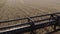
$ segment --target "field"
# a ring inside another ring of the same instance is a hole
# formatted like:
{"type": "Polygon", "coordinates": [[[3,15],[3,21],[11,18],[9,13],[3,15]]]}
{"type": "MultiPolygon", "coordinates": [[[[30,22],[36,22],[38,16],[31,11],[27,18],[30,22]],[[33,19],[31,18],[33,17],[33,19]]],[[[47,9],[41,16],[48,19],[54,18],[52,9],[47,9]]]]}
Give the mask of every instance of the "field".
{"type": "MultiPolygon", "coordinates": [[[[40,15],[44,14],[48,14],[53,13],[60,12],[60,0],[0,0],[0,20],[7,20],[12,19],[23,18],[27,17],[40,15]]],[[[17,22],[12,22],[7,24],[7,23],[2,24],[4,23],[2,23],[1,22],[0,27],[14,24],[20,24],[18,22],[20,21],[15,21],[17,22]]],[[[25,19],[24,22],[26,21],[25,19]]],[[[24,21],[20,22],[21,23],[24,21]]]]}

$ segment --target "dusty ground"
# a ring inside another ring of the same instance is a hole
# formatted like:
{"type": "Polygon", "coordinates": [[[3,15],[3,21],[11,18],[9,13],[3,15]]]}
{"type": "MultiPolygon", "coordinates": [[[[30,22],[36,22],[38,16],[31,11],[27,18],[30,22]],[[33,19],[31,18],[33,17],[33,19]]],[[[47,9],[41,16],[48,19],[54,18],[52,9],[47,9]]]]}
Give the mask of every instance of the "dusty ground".
{"type": "Polygon", "coordinates": [[[0,20],[5,20],[14,19],[27,17],[40,15],[45,14],[54,13],[59,12],[59,8],[58,10],[59,6],[59,2],[60,4],[59,0],[48,0],[50,1],[46,0],[0,0],[0,20]]]}
{"type": "Polygon", "coordinates": [[[47,1],[43,0],[36,0],[38,1],[34,0],[7,0],[3,1],[5,0],[0,0],[0,20],[5,20],[18,18],[21,17],[19,18],[29,16],[33,16],[37,15],[50,13],[59,12],[59,10],[58,10],[60,5],[58,4],[60,3],[59,0],[48,0],[50,1],[46,0],[47,1]]]}

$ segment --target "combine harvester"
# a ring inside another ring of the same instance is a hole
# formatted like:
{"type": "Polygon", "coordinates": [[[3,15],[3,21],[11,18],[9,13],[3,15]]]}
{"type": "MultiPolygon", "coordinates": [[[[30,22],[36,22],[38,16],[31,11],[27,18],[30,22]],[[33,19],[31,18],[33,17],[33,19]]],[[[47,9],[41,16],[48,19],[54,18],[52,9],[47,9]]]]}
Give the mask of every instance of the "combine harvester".
{"type": "Polygon", "coordinates": [[[0,29],[4,29],[5,30],[1,30],[0,33],[1,34],[21,34],[26,32],[30,32],[30,34],[38,34],[34,31],[37,29],[41,29],[42,28],[51,26],[52,27],[53,25],[53,31],[45,33],[48,34],[50,34],[56,32],[60,30],[60,28],[57,29],[57,26],[60,27],[60,16],[59,15],[60,13],[52,13],[54,14],[49,14],[37,16],[24,18],[20,19],[12,20],[4,21],[0,21],[0,23],[6,23],[14,21],[23,20],[27,19],[28,23],[20,24],[12,25],[8,26],[0,27],[0,29]],[[49,16],[50,17],[46,18],[40,20],[34,21],[31,19],[36,18],[47,17],[45,16],[49,16]]]}

